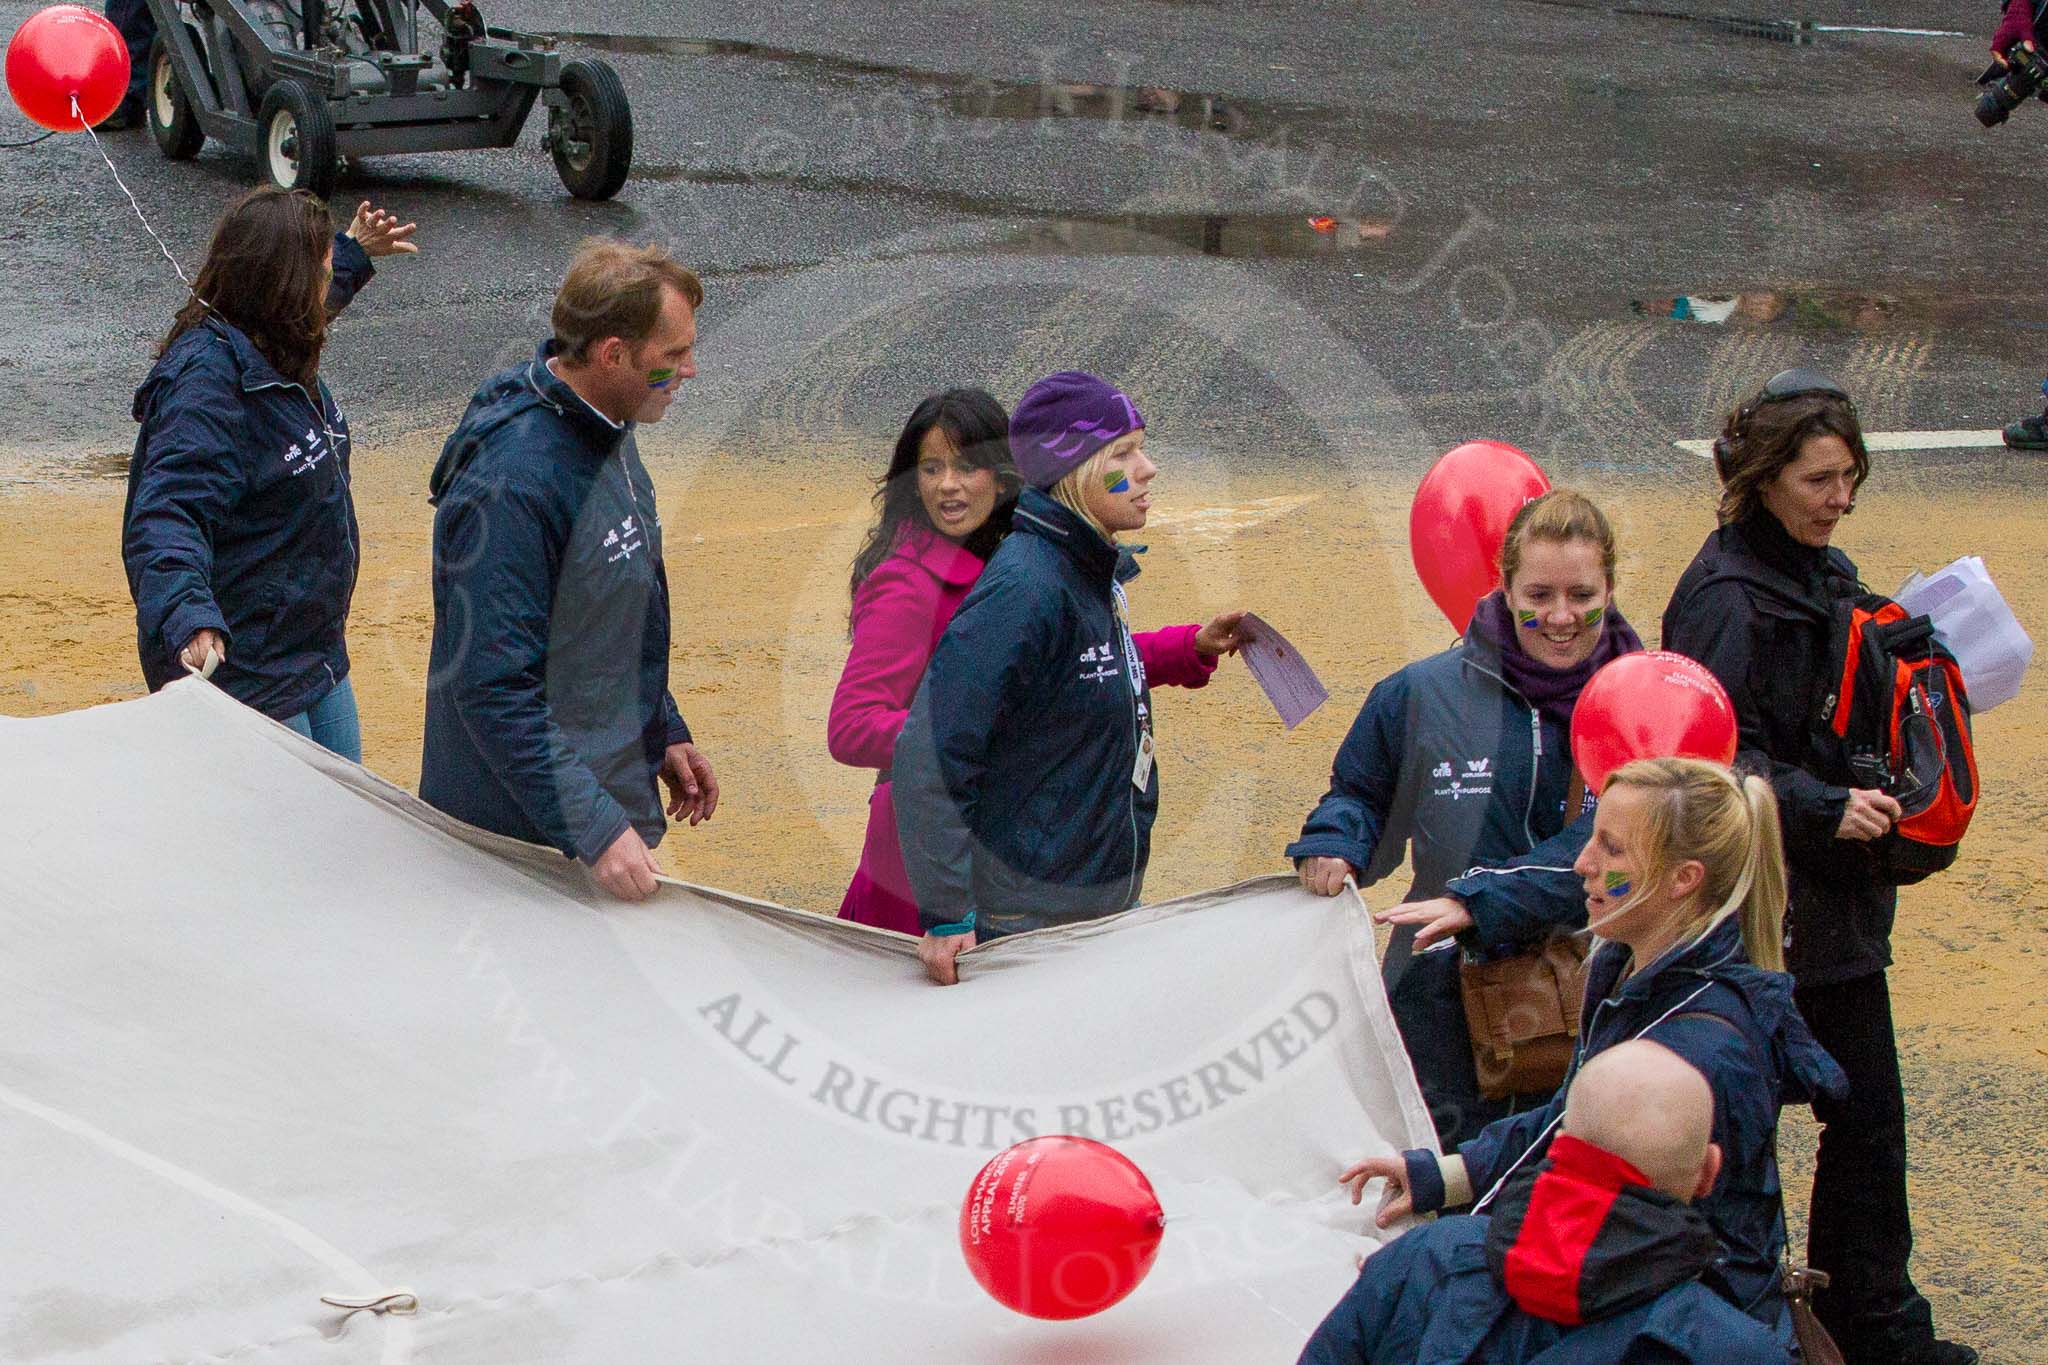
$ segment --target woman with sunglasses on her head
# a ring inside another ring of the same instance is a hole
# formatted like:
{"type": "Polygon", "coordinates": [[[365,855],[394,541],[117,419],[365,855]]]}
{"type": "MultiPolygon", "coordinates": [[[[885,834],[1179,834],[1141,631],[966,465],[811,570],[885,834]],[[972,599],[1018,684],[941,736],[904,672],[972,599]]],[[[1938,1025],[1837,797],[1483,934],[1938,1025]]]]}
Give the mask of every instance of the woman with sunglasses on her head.
{"type": "Polygon", "coordinates": [[[1740,764],[1768,776],[1781,814],[1790,881],[1788,956],[1800,1012],[1850,1077],[1847,1100],[1817,1099],[1813,1112],[1822,1125],[1809,1218],[1809,1262],[1832,1280],[1815,1298],[1816,1311],[1850,1360],[1901,1361],[1916,1365],[1967,1365],[1975,1351],[1934,1337],[1930,1307],[1908,1277],[1911,1229],[1907,1198],[1905,1108],[1886,978],[1897,891],[1879,877],[1871,848],[1901,812],[1897,802],[1820,757],[1813,742],[1831,673],[1830,618],[1839,599],[1862,592],[1855,566],[1831,541],[1869,472],[1869,458],[1853,405],[1843,389],[1813,370],[1784,371],[1730,416],[1714,451],[1722,491],[1718,525],[1681,577],[1662,620],[1664,645],[1705,663],[1726,688],[1738,716],[1740,764]]]}
{"type": "Polygon", "coordinates": [[[265,186],[242,197],[221,216],[199,274],[133,403],[140,430],[131,461],[121,549],[137,614],[138,650],[152,691],[197,671],[234,697],[353,761],[361,761],[360,729],[343,635],[359,562],[357,528],[349,482],[350,442],[347,424],[318,372],[330,320],[373,275],[369,257],[416,251],[412,226],[363,202],[347,230],[335,234],[325,204],[309,194],[265,186]]]}
{"type": "Polygon", "coordinates": [[[1511,1180],[1533,1178],[1561,1118],[1572,1077],[1591,1058],[1624,1041],[1646,1038],[1674,1051],[1707,1077],[1714,1095],[1713,1142],[1722,1148],[1723,1166],[1711,1190],[1693,1206],[1708,1221],[1726,1254],[1712,1287],[1791,1343],[1791,1323],[1779,1276],[1785,1233],[1774,1140],[1780,1107],[1843,1087],[1843,1077],[1800,1019],[1781,957],[1785,877],[1776,804],[1769,783],[1697,759],[1635,761],[1611,773],[1594,815],[1592,835],[1576,861],[1590,931],[1601,941],[1588,965],[1579,1041],[1570,1076],[1545,1106],[1498,1120],[1449,1157],[1424,1149],[1361,1161],[1342,1174],[1355,1203],[1373,1178],[1388,1182],[1377,1223],[1473,1203],[1481,1214],[1511,1180]]]}
{"type": "Polygon", "coordinates": [[[1309,891],[1336,896],[1348,876],[1367,886],[1397,870],[1410,854],[1415,875],[1404,904],[1379,916],[1398,927],[1385,961],[1393,1010],[1443,1145],[1450,1151],[1489,1122],[1549,1095],[1490,1100],[1481,1095],[1461,993],[1458,951],[1424,951],[1453,943],[1482,955],[1521,950],[1581,921],[1583,904],[1568,898],[1533,916],[1505,898],[1451,899],[1446,884],[1477,864],[1496,864],[1522,855],[1578,818],[1586,801],[1573,773],[1567,735],[1578,694],[1599,666],[1642,645],[1614,603],[1615,537],[1605,515],[1583,494],[1557,489],[1524,505],[1512,521],[1501,551],[1502,586],[1478,604],[1463,640],[1448,651],[1406,666],[1374,687],[1336,758],[1330,788],[1286,852],[1309,891]]]}
{"type": "MultiPolygon", "coordinates": [[[[934,652],[996,549],[1009,533],[1022,482],[1008,443],[1010,420],[997,400],[980,389],[963,387],[923,400],[905,425],[875,497],[879,515],[852,570],[851,649],[829,713],[828,746],[839,763],[878,769],[862,856],[839,913],[842,918],[914,935],[924,933],[899,841],[893,761],[897,740],[934,652]]],[[[1236,648],[1239,613],[1232,611],[1201,627],[1186,625],[1132,635],[1142,676],[1155,684],[1203,687],[1221,655],[1236,648]]],[[[1019,408],[1027,429],[1040,406],[1019,408]]],[[[980,637],[984,646],[1004,643],[998,634],[980,637]]],[[[992,923],[981,926],[984,938],[996,931],[992,923]]]]}

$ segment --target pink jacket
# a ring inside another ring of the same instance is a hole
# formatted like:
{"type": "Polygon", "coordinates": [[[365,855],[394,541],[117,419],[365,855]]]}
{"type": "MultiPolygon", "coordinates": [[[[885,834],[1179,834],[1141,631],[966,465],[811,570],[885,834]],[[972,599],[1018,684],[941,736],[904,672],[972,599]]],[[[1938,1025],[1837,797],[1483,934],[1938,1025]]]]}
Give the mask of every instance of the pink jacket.
{"type": "MultiPolygon", "coordinates": [[[[926,529],[906,525],[894,549],[861,584],[852,598],[852,645],[829,711],[827,741],[833,759],[849,766],[887,770],[909,707],[940,637],[984,567],[983,560],[926,529]]],[[[889,783],[883,779],[874,790],[861,862],[839,910],[841,917],[913,934],[921,931],[903,867],[889,783]]],[[[1202,687],[1216,664],[1195,650],[1196,624],[1133,634],[1149,681],[1155,686],[1202,687]]]]}

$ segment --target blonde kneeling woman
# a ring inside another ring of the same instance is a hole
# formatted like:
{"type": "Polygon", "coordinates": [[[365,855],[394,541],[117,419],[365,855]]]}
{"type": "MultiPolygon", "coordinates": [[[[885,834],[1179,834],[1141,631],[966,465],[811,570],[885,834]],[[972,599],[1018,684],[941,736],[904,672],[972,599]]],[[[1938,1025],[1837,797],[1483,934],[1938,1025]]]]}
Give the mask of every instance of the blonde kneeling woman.
{"type": "MultiPolygon", "coordinates": [[[[1648,1038],[1678,1053],[1709,1079],[1715,1098],[1713,1137],[1726,1156],[1718,1181],[1696,1207],[1714,1228],[1727,1254],[1716,1289],[1791,1342],[1789,1315],[1778,1281],[1785,1234],[1773,1138],[1780,1108],[1844,1086],[1841,1071],[1813,1040],[1792,1002],[1790,977],[1782,971],[1786,877],[1775,798],[1767,781],[1693,759],[1655,759],[1632,763],[1612,773],[1599,801],[1592,837],[1574,866],[1586,889],[1589,930],[1603,940],[1589,963],[1576,1072],[1588,1058],[1629,1039],[1648,1038]]],[[[1356,1202],[1368,1181],[1386,1179],[1380,1226],[1410,1214],[1476,1203],[1480,1213],[1510,1180],[1533,1178],[1562,1116],[1571,1075],[1546,1107],[1497,1121],[1449,1158],[1425,1149],[1365,1159],[1342,1174],[1356,1202]]]]}

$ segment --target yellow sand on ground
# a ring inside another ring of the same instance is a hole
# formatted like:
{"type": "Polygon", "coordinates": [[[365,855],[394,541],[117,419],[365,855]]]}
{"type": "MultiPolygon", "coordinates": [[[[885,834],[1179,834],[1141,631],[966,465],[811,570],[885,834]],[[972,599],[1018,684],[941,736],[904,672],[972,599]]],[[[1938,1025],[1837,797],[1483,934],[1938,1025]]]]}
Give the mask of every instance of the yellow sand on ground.
{"type": "MultiPolygon", "coordinates": [[[[1979,721],[1985,801],[1957,870],[1903,894],[1892,979],[1914,1119],[1917,1271],[1946,1329],[2012,1361],[2048,1358],[2040,1304],[2048,1299],[2048,1176],[2041,1161],[2048,1116],[2048,897],[2038,878],[2048,859],[2048,688],[2037,678],[2022,697],[1979,721]]],[[[1292,637],[1328,683],[1334,700],[1290,736],[1239,665],[1229,664],[1207,690],[1160,698],[1163,798],[1148,896],[1157,899],[1268,871],[1327,781],[1328,764],[1371,683],[1403,662],[1447,644],[1450,633],[1413,580],[1404,537],[1412,479],[1371,484],[1308,474],[1228,478],[1178,471],[1168,459],[1133,607],[1142,625],[1191,620],[1236,604],[1254,608],[1292,637]]],[[[713,823],[673,833],[661,852],[669,869],[688,879],[831,913],[857,858],[872,775],[835,766],[824,748],[825,713],[844,653],[845,573],[867,519],[864,453],[806,451],[802,462],[655,457],[675,607],[674,691],[725,789],[713,823]]],[[[139,696],[132,613],[118,556],[121,486],[60,484],[0,494],[0,714],[40,715],[139,696]]],[[[438,440],[424,437],[358,460],[356,486],[366,556],[349,631],[369,768],[416,786],[431,606],[428,590],[430,515],[423,486],[438,440]]],[[[1624,541],[1620,602],[1650,644],[1670,585],[1712,523],[1705,465],[1686,484],[1601,489],[1624,541]]],[[[2048,616],[2042,497],[1941,490],[1938,506],[1945,552],[1982,551],[2013,606],[2038,637],[2048,616]]],[[[1931,498],[1876,487],[1842,539],[1873,585],[1891,586],[1929,557],[1931,498]]],[[[1800,1119],[1787,1127],[1787,1187],[1802,1205],[1811,1133],[1800,1119]]],[[[1370,893],[1375,906],[1398,898],[1391,885],[1370,893]]]]}

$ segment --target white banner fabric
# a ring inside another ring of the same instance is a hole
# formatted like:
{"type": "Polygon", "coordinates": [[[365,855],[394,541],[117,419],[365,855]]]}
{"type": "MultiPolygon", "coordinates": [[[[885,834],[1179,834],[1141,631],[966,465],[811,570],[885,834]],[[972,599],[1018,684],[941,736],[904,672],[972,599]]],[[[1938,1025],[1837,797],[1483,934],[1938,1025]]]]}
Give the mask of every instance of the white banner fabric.
{"type": "Polygon", "coordinates": [[[1386,1006],[1363,905],[1272,878],[991,945],[968,956],[959,987],[927,985],[908,939],[677,882],[640,907],[610,903],[563,857],[465,828],[193,679],[143,700],[43,719],[0,719],[0,817],[9,876],[0,911],[0,1150],[10,1195],[0,1247],[0,1358],[13,1362],[579,1362],[926,1361],[958,1363],[1288,1362],[1376,1244],[1369,1217],[1334,1182],[1348,1160],[1434,1141],[1386,1006]],[[1109,1140],[1149,1174],[1169,1218],[1157,1266],[1130,1298],[1094,1318],[1061,1324],[1018,1317],[980,1292],[958,1250],[958,1207],[977,1169],[1016,1140],[1060,1131],[1109,1140]],[[329,1305],[402,1290],[418,1302],[411,1315],[329,1305]]]}

